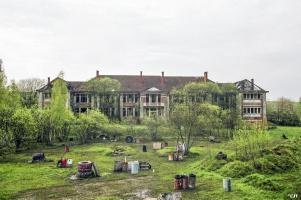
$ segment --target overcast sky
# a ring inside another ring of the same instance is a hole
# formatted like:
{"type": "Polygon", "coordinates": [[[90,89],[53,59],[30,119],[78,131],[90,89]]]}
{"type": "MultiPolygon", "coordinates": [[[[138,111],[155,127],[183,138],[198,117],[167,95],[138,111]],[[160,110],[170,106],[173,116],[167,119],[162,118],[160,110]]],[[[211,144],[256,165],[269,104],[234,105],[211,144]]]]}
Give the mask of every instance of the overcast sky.
{"type": "Polygon", "coordinates": [[[297,100],[301,95],[301,0],[295,0],[137,0],[0,0],[0,56],[3,60],[3,66],[9,79],[19,80],[31,77],[45,78],[49,77],[54,78],[61,70],[65,71],[65,80],[86,80],[94,76],[97,69],[103,74],[139,74],[140,70],[149,75],[160,75],[161,71],[165,71],[165,75],[185,75],[202,76],[204,71],[208,71],[210,79],[220,82],[233,82],[241,80],[254,78],[258,85],[269,91],[268,99],[275,99],[282,96],[297,100]]]}

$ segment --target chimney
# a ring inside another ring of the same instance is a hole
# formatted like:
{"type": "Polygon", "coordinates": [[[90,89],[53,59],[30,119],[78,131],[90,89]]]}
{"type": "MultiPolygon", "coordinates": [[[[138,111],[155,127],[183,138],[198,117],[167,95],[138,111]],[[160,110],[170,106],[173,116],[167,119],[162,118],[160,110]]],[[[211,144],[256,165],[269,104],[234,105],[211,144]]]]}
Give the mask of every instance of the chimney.
{"type": "Polygon", "coordinates": [[[251,89],[254,90],[254,79],[252,77],[251,82],[251,89]]]}
{"type": "Polygon", "coordinates": [[[208,80],[208,72],[204,72],[204,82],[207,82],[208,80]]]}
{"type": "Polygon", "coordinates": [[[48,86],[50,83],[50,77],[48,77],[48,86]]]}
{"type": "Polygon", "coordinates": [[[143,85],[144,82],[143,77],[143,71],[140,71],[140,81],[143,85]]]}
{"type": "Polygon", "coordinates": [[[96,77],[100,76],[99,75],[99,70],[96,70],[96,77]]]}
{"type": "Polygon", "coordinates": [[[161,84],[164,84],[165,81],[164,72],[163,70],[161,73],[162,74],[161,79],[161,84]]]}

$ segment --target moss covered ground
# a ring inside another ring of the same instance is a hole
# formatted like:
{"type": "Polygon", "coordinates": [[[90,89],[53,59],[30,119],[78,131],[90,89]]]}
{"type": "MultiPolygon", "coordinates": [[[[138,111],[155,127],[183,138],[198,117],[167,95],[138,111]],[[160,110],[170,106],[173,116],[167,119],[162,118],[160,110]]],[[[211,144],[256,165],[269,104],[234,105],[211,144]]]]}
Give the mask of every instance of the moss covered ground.
{"type": "MultiPolygon", "coordinates": [[[[100,200],[109,199],[142,199],[145,197],[156,197],[162,192],[169,192],[173,191],[173,177],[177,174],[186,174],[193,173],[197,175],[197,180],[196,189],[191,191],[182,191],[183,199],[199,199],[197,200],[220,199],[239,200],[244,199],[248,200],[269,199],[292,199],[288,196],[293,193],[297,193],[301,182],[301,172],[300,168],[285,172],[270,174],[263,174],[247,175],[237,178],[232,179],[233,192],[224,192],[222,186],[222,180],[225,175],[222,169],[226,163],[219,163],[214,159],[214,155],[220,151],[224,151],[229,155],[233,154],[232,147],[226,142],[211,144],[201,139],[197,139],[194,146],[191,150],[191,154],[182,162],[167,161],[167,154],[175,149],[175,141],[169,141],[169,146],[164,149],[156,151],[151,149],[151,143],[147,143],[148,152],[142,152],[142,144],[126,144],[122,142],[114,143],[98,143],[86,145],[80,145],[71,147],[71,151],[64,156],[73,159],[75,163],[82,160],[90,160],[95,162],[101,173],[102,177],[83,180],[79,180],[73,181],[68,178],[72,175],[76,173],[76,167],[64,169],[56,168],[55,162],[31,164],[27,163],[33,153],[43,151],[46,155],[47,159],[57,160],[62,157],[64,148],[60,145],[28,151],[8,156],[5,160],[0,160],[0,199],[96,199],[100,200]],[[123,160],[125,156],[113,156],[112,152],[115,145],[120,145],[126,149],[127,160],[140,160],[150,162],[153,170],[141,172],[137,175],[133,175],[126,173],[113,173],[114,160],[123,160]]],[[[285,132],[289,138],[301,136],[301,128],[279,127],[270,131],[276,144],[282,142],[281,136],[285,132]]]]}

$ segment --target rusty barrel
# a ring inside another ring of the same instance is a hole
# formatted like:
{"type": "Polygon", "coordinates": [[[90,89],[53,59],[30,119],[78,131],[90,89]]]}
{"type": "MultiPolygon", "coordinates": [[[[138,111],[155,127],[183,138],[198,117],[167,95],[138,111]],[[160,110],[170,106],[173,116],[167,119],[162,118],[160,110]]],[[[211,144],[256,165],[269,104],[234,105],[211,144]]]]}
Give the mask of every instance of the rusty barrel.
{"type": "Polygon", "coordinates": [[[122,165],[122,172],[127,172],[128,170],[128,163],[127,162],[123,162],[122,165]]]}
{"type": "Polygon", "coordinates": [[[121,172],[122,170],[123,165],[123,161],[115,161],[114,167],[114,171],[117,172],[121,172]]]}
{"type": "Polygon", "coordinates": [[[189,177],[187,175],[183,175],[182,178],[182,188],[184,189],[188,189],[189,187],[189,177]]]}
{"type": "Polygon", "coordinates": [[[196,175],[192,174],[189,174],[188,178],[189,184],[188,185],[189,189],[195,189],[196,181],[196,175]]]}
{"type": "Polygon", "coordinates": [[[176,175],[174,179],[174,190],[178,190],[182,189],[182,176],[180,175],[176,175]]]}

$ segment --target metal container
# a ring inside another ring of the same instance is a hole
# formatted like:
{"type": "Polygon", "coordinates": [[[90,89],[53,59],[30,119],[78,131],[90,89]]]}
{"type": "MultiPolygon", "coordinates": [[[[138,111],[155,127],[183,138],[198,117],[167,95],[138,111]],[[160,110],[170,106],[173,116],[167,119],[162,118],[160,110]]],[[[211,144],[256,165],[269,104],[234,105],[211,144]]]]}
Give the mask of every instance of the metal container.
{"type": "Polygon", "coordinates": [[[169,161],[173,161],[174,159],[174,154],[173,153],[169,153],[168,155],[168,159],[169,161]]]}
{"type": "Polygon", "coordinates": [[[180,175],[176,175],[174,179],[174,190],[178,190],[182,189],[182,176],[180,175]]]}
{"type": "Polygon", "coordinates": [[[128,163],[126,162],[122,162],[122,172],[127,172],[128,170],[128,163]]]}
{"type": "Polygon", "coordinates": [[[231,190],[231,179],[227,178],[224,178],[223,181],[223,188],[225,192],[230,192],[231,190]]]}
{"type": "Polygon", "coordinates": [[[188,189],[189,187],[189,177],[187,175],[183,175],[182,178],[182,188],[184,189],[188,189]]]}
{"type": "Polygon", "coordinates": [[[195,189],[196,181],[196,175],[192,174],[189,174],[188,178],[189,180],[189,184],[188,185],[189,189],[195,189]]]}
{"type": "Polygon", "coordinates": [[[123,161],[115,161],[114,166],[114,172],[120,172],[124,170],[122,170],[123,168],[123,161]]]}
{"type": "Polygon", "coordinates": [[[131,162],[131,174],[138,174],[140,166],[139,167],[139,162],[138,161],[135,161],[131,162]]]}

